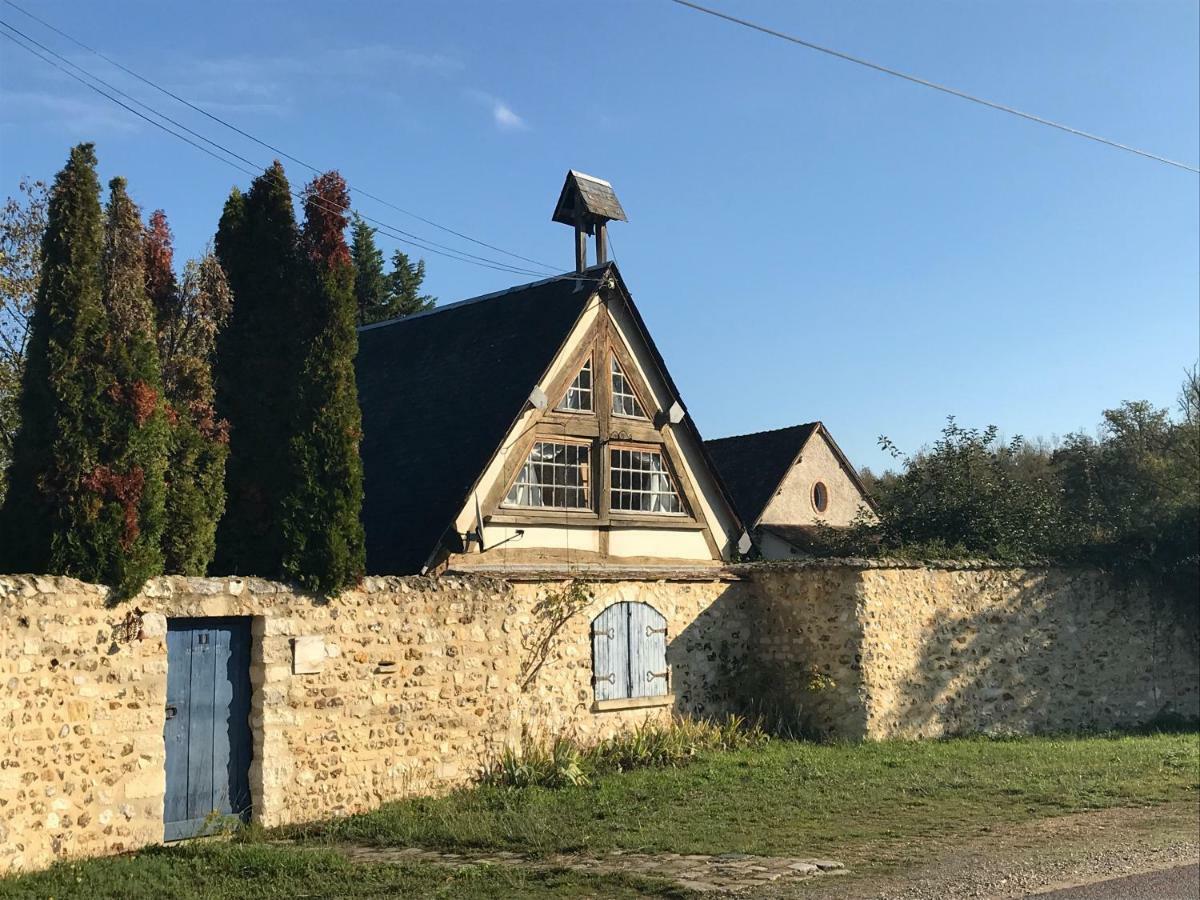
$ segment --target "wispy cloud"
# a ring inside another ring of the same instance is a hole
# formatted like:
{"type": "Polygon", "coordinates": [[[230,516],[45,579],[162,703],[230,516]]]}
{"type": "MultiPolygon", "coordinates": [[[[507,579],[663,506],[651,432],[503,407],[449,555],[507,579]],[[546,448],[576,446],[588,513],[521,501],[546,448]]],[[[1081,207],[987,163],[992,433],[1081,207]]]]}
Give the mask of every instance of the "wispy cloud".
{"type": "Polygon", "coordinates": [[[472,89],[465,92],[467,96],[490,109],[493,121],[496,127],[505,131],[514,131],[527,130],[530,126],[524,118],[515,112],[509,104],[504,100],[486,92],[472,89]]]}
{"type": "Polygon", "coordinates": [[[352,89],[360,93],[381,92],[399,70],[419,72],[440,78],[452,77],[464,68],[463,62],[451,54],[418,51],[382,44],[367,44],[358,46],[324,47],[310,53],[265,55],[241,55],[184,59],[174,65],[172,89],[183,96],[221,98],[215,103],[208,101],[200,103],[207,108],[284,114],[299,105],[298,98],[315,87],[327,86],[339,90],[352,89]]]}
{"type": "Polygon", "coordinates": [[[10,121],[17,120],[27,124],[31,118],[42,124],[60,128],[72,134],[90,136],[103,132],[127,133],[139,130],[140,123],[133,115],[116,107],[102,97],[72,96],[68,89],[60,93],[41,90],[13,91],[6,90],[0,93],[0,110],[4,110],[4,119],[10,121]]]}

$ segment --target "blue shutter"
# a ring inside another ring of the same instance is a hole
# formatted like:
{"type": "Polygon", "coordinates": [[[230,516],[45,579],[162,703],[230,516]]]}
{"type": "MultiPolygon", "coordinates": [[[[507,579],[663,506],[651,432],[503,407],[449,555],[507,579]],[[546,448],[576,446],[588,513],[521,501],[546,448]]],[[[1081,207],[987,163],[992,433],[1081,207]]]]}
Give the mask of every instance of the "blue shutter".
{"type": "Polygon", "coordinates": [[[630,607],[629,625],[631,697],[665,696],[668,692],[668,678],[666,660],[666,619],[652,607],[643,603],[632,603],[630,607]]]}
{"type": "Polygon", "coordinates": [[[606,608],[592,621],[593,672],[596,701],[628,698],[630,694],[629,673],[629,604],[617,603],[606,608]]]}

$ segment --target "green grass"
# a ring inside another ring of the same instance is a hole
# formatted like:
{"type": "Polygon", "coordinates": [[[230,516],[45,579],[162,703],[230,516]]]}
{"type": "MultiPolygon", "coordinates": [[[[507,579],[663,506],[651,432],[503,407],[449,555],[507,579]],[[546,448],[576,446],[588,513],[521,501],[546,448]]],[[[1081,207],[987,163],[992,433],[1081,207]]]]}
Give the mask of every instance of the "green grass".
{"type": "MultiPolygon", "coordinates": [[[[911,863],[932,848],[1002,826],[1091,809],[1196,800],[1200,787],[1200,734],[1164,735],[829,745],[774,740],[763,748],[701,754],[684,767],[596,775],[587,786],[560,788],[483,786],[442,797],[393,803],[374,812],[282,832],[313,844],[349,842],[449,849],[507,849],[535,853],[562,851],[602,852],[618,848],[691,853],[737,852],[832,856],[864,871],[911,863]]],[[[132,856],[94,860],[0,881],[0,898],[148,898],[457,897],[671,897],[665,886],[635,879],[476,866],[458,873],[427,865],[379,866],[350,864],[331,850],[266,844],[267,836],[251,830],[239,841],[148,850],[132,856]]]]}
{"type": "Polygon", "coordinates": [[[261,844],[207,843],[181,847],[150,849],[134,855],[60,864],[44,872],[0,881],[0,897],[4,900],[83,900],[234,900],[324,898],[422,898],[452,898],[456,900],[509,897],[535,898],[670,898],[683,892],[643,879],[616,876],[603,878],[570,872],[540,872],[491,866],[476,866],[456,871],[426,864],[364,866],[351,863],[332,850],[307,850],[261,844]]]}
{"type": "Polygon", "coordinates": [[[1008,740],[971,739],[913,743],[893,742],[852,746],[775,741],[763,749],[701,755],[688,766],[596,776],[589,786],[557,789],[480,787],[442,797],[389,804],[374,812],[296,831],[307,838],[386,845],[415,845],[451,849],[484,848],[536,852],[641,849],[687,853],[846,854],[848,850],[1096,808],[1154,803],[1195,797],[1200,785],[1200,736],[1195,734],[1008,740]]]}

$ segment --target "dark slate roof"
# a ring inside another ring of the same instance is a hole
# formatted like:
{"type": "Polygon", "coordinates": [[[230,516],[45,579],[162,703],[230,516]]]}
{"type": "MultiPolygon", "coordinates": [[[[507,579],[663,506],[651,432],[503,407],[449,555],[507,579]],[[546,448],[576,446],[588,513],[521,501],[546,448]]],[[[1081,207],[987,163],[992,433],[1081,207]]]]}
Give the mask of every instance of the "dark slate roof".
{"type": "Polygon", "coordinates": [[[595,290],[602,267],[592,267],[582,280],[566,275],[437,308],[426,313],[360,328],[356,372],[363,423],[362,457],[365,477],[363,515],[367,548],[367,572],[374,574],[416,573],[427,562],[468,497],[469,491],[518,417],[533,387],[540,381],[595,290]]]}
{"type": "Polygon", "coordinates": [[[778,488],[792,463],[811,436],[820,426],[819,421],[785,428],[706,441],[705,446],[715,466],[732,497],[740,517],[747,526],[753,526],[778,488]]]}
{"type": "Polygon", "coordinates": [[[581,209],[591,220],[608,220],[627,221],[626,215],[610,183],[601,179],[572,170],[568,173],[552,218],[553,221],[568,224],[575,224],[576,198],[581,209]]]}

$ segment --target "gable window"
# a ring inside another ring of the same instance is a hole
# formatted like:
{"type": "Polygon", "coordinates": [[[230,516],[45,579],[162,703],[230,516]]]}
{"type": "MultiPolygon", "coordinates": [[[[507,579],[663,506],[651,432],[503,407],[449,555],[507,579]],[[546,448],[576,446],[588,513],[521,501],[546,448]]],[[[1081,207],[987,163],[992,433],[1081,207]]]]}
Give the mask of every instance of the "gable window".
{"type": "Polygon", "coordinates": [[[661,452],[654,449],[623,448],[610,449],[610,474],[611,482],[610,505],[613,510],[653,513],[684,514],[683,506],[661,452]]]}
{"type": "Polygon", "coordinates": [[[563,442],[536,441],[506,498],[506,505],[536,508],[589,509],[589,463],[590,449],[589,445],[563,442]]]}
{"type": "Polygon", "coordinates": [[[818,481],[814,483],[812,490],[812,505],[817,512],[825,512],[828,505],[828,490],[826,486],[823,482],[818,481]]]}
{"type": "Polygon", "coordinates": [[[592,359],[589,357],[568,389],[558,409],[569,411],[593,411],[592,371],[592,359]]]}
{"type": "Polygon", "coordinates": [[[594,619],[591,626],[593,653],[593,680],[595,701],[608,701],[668,696],[669,674],[666,662],[667,627],[665,618],[649,604],[637,602],[620,602],[609,606],[594,619]]]}
{"type": "Polygon", "coordinates": [[[612,413],[619,416],[639,418],[646,418],[645,413],[635,394],[631,383],[614,355],[611,360],[612,413]]]}

